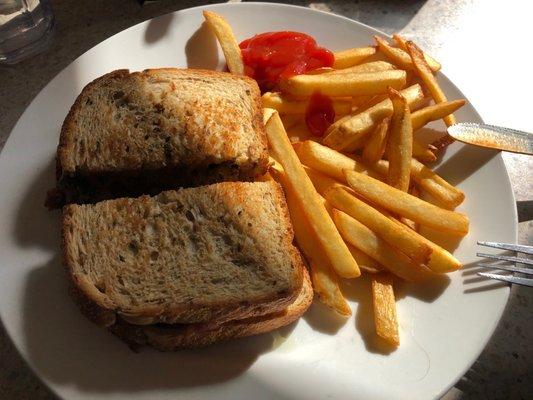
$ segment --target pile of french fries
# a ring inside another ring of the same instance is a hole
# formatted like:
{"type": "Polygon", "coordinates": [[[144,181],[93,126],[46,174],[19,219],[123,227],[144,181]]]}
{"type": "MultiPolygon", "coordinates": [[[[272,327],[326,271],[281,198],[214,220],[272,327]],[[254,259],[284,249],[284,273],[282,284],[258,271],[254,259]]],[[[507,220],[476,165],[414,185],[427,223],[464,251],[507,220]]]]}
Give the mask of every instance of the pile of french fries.
{"type": "MultiPolygon", "coordinates": [[[[425,54],[413,43],[395,34],[392,43],[381,37],[375,37],[375,45],[336,52],[334,65],[281,81],[276,91],[263,94],[264,118],[272,164],[267,179],[274,179],[281,184],[285,192],[297,242],[309,265],[315,293],[324,304],[342,316],[349,316],[352,311],[341,290],[341,279],[355,279],[363,273],[370,276],[376,334],[394,348],[399,345],[399,332],[393,285],[396,279],[418,282],[461,268],[461,263],[448,251],[420,234],[419,227],[426,227],[454,236],[465,236],[469,231],[468,217],[454,210],[465,198],[463,193],[423,164],[435,161],[439,150],[451,142],[446,136],[432,145],[424,145],[413,134],[431,121],[442,120],[449,126],[456,121],[452,113],[465,104],[464,100],[448,101],[434,76],[441,67],[437,61],[425,54]],[[305,114],[310,96],[317,91],[331,97],[336,119],[322,137],[313,136],[306,127],[305,114]]],[[[244,69],[237,42],[228,23],[214,13],[204,11],[204,16],[218,38],[226,58],[230,72],[241,74],[244,69]]]]}

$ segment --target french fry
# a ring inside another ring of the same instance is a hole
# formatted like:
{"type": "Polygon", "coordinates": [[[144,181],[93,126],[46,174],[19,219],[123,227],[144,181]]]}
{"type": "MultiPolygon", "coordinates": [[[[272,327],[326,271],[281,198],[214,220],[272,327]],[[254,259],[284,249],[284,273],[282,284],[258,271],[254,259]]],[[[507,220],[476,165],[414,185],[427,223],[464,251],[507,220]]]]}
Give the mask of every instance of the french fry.
{"type": "Polygon", "coordinates": [[[274,109],[270,108],[263,108],[263,124],[266,125],[268,121],[271,117],[275,111],[274,109]]]}
{"type": "Polygon", "coordinates": [[[373,105],[379,102],[384,100],[387,96],[383,94],[379,95],[372,95],[360,96],[352,97],[352,107],[358,112],[360,112],[369,107],[368,106],[375,98],[377,101],[370,105],[373,105]],[[377,98],[381,98],[378,101],[377,98]],[[365,107],[367,108],[362,108],[365,107]]]}
{"type": "MultiPolygon", "coordinates": [[[[309,99],[292,99],[285,95],[275,92],[266,92],[262,97],[263,107],[268,107],[276,110],[281,114],[305,114],[309,104],[309,99]]],[[[351,113],[352,103],[351,98],[332,98],[332,105],[336,115],[341,115],[351,113]]]]}
{"type": "Polygon", "coordinates": [[[396,90],[389,88],[389,96],[393,105],[393,114],[391,118],[389,136],[387,144],[388,150],[389,167],[388,174],[388,184],[398,189],[406,192],[409,188],[410,176],[410,162],[412,158],[413,135],[410,112],[406,99],[396,90]]]}
{"type": "Polygon", "coordinates": [[[343,295],[339,287],[337,275],[328,267],[320,267],[316,262],[309,262],[310,269],[310,273],[314,291],[317,294],[320,301],[340,315],[346,317],[350,316],[352,312],[350,307],[343,295]]]}
{"type": "MultiPolygon", "coordinates": [[[[395,48],[390,45],[386,40],[377,36],[373,36],[378,46],[380,52],[382,52],[392,63],[396,65],[400,68],[404,70],[409,71],[414,70],[414,65],[407,52],[400,48],[395,48]]],[[[440,68],[440,64],[436,63],[438,64],[434,64],[430,67],[433,72],[437,72],[440,68]]]]}
{"type": "Polygon", "coordinates": [[[384,268],[375,260],[360,250],[348,244],[348,248],[350,252],[354,258],[357,262],[361,270],[368,273],[375,274],[384,271],[384,268]]]}
{"type": "Polygon", "coordinates": [[[425,267],[416,263],[404,254],[398,251],[357,220],[345,213],[337,209],[333,209],[333,218],[338,229],[342,236],[348,243],[362,251],[378,262],[392,273],[408,281],[419,281],[429,276],[429,270],[425,267]]]}
{"type": "MultiPolygon", "coordinates": [[[[432,252],[429,260],[427,264],[427,267],[436,273],[445,273],[454,271],[460,269],[462,265],[453,255],[446,250],[413,230],[407,229],[411,234],[416,236],[418,240],[422,241],[432,248],[432,252]]],[[[403,227],[405,226],[401,221],[389,215],[390,219],[403,227]]]]}
{"type": "Polygon", "coordinates": [[[291,142],[299,142],[308,140],[312,140],[314,138],[308,128],[306,123],[302,120],[293,126],[287,129],[286,130],[291,142]]]}
{"type": "Polygon", "coordinates": [[[430,194],[441,204],[447,208],[453,209],[460,205],[464,200],[465,196],[463,192],[449,183],[425,165],[414,159],[411,162],[411,172],[413,179],[419,186],[430,194]]]}
{"type": "MultiPolygon", "coordinates": [[[[433,171],[415,159],[411,159],[411,178],[419,187],[427,192],[445,208],[450,209],[454,209],[464,201],[465,196],[463,192],[449,183],[433,171]]],[[[387,175],[389,166],[388,162],[384,160],[381,160],[371,166],[379,175],[387,175]]]]}
{"type": "Polygon", "coordinates": [[[424,145],[419,142],[416,138],[413,138],[412,149],[413,157],[420,161],[429,162],[434,162],[437,158],[433,151],[437,149],[431,145],[424,145]]]}
{"type": "Polygon", "coordinates": [[[345,155],[313,141],[305,141],[295,146],[296,153],[303,164],[317,171],[336,179],[341,182],[346,182],[343,170],[352,170],[360,172],[367,172],[368,168],[349,157],[345,155]]]}
{"type": "MultiPolygon", "coordinates": [[[[422,52],[413,42],[409,41],[406,43],[407,51],[415,67],[415,71],[424,83],[436,103],[443,103],[448,101],[426,61],[422,52]]],[[[453,114],[450,114],[442,118],[447,126],[453,125],[456,121],[453,114]]]]}
{"type": "Polygon", "coordinates": [[[334,185],[328,189],[325,193],[326,200],[334,207],[342,211],[356,219],[370,229],[377,235],[391,246],[404,253],[415,262],[419,264],[424,264],[428,261],[432,250],[429,246],[415,236],[408,232],[389,218],[372,207],[346,191],[343,187],[334,185]]]}
{"type": "Polygon", "coordinates": [[[386,209],[424,225],[440,231],[448,232],[454,235],[463,236],[467,234],[469,229],[469,221],[466,215],[456,212],[443,209],[392,187],[380,181],[363,174],[354,171],[344,170],[347,182],[354,191],[365,198],[386,209]]]}
{"type": "Polygon", "coordinates": [[[284,188],[287,202],[296,240],[306,259],[310,267],[314,291],[316,292],[320,300],[327,306],[343,316],[347,316],[351,315],[351,310],[339,287],[338,279],[331,266],[309,224],[304,213],[288,183],[286,174],[282,171],[275,172],[276,179],[284,188]]]}
{"type": "Polygon", "coordinates": [[[389,86],[400,90],[406,84],[406,75],[405,71],[397,70],[388,70],[379,72],[359,73],[335,74],[303,75],[297,75],[280,82],[279,86],[282,91],[297,96],[311,96],[313,92],[318,91],[325,95],[334,97],[360,95],[367,95],[385,93],[389,86]]]}
{"type": "Polygon", "coordinates": [[[203,11],[203,15],[207,23],[216,36],[224,54],[229,71],[234,74],[243,75],[244,73],[244,64],[242,60],[241,50],[235,38],[231,27],[223,17],[211,11],[203,11]]]}
{"type": "MultiPolygon", "coordinates": [[[[418,225],[416,222],[404,217],[401,217],[400,220],[402,224],[403,224],[415,232],[418,231],[418,225]]],[[[411,186],[409,192],[412,196],[419,197],[419,192],[416,186],[411,186]]]]}
{"type": "Polygon", "coordinates": [[[342,69],[354,66],[363,62],[363,61],[376,53],[376,47],[368,47],[354,48],[334,53],[335,60],[332,68],[338,69],[342,69]]]}
{"type": "Polygon", "coordinates": [[[306,166],[304,166],[305,171],[311,180],[315,188],[320,195],[323,196],[327,189],[336,184],[340,184],[339,181],[313,169],[306,166]]]}
{"type": "Polygon", "coordinates": [[[433,142],[432,141],[432,145],[436,150],[440,150],[448,146],[453,143],[454,143],[455,139],[450,135],[446,134],[444,135],[433,142]]]}
{"type": "Polygon", "coordinates": [[[387,135],[389,128],[390,119],[388,116],[378,123],[374,131],[370,136],[367,141],[362,154],[363,159],[368,163],[372,164],[378,161],[383,157],[387,143],[387,135]]]}
{"type": "MultiPolygon", "coordinates": [[[[425,53],[424,52],[424,56],[428,64],[433,72],[438,72],[441,68],[441,64],[432,57],[425,53]]],[[[407,45],[406,47],[407,40],[405,39],[401,36],[397,34],[393,34],[392,36],[395,43],[397,47],[407,52],[407,45]]]]}
{"type": "Polygon", "coordinates": [[[375,61],[341,69],[334,69],[323,73],[330,74],[335,74],[356,73],[363,73],[383,71],[397,69],[393,64],[383,61],[375,61]]]}
{"type": "MultiPolygon", "coordinates": [[[[392,115],[393,111],[392,103],[390,99],[386,99],[377,104],[360,113],[354,115],[350,118],[336,122],[330,126],[323,141],[324,144],[336,150],[345,151],[351,151],[350,147],[360,138],[363,137],[375,128],[376,124],[383,119],[392,115]]],[[[410,108],[414,108],[418,104],[424,101],[424,94],[420,85],[417,84],[402,90],[400,93],[407,99],[410,108]]]]}
{"type": "Polygon", "coordinates": [[[353,278],[360,276],[360,271],[356,263],[330,217],[313,185],[291,145],[278,114],[274,113],[265,127],[271,151],[276,159],[280,162],[287,176],[288,186],[287,190],[294,192],[295,196],[320,244],[333,269],[342,277],[353,278]]]}
{"type": "Polygon", "coordinates": [[[302,114],[287,114],[283,115],[279,115],[283,123],[285,129],[288,130],[300,123],[304,122],[305,116],[302,114]]]}
{"type": "Polygon", "coordinates": [[[372,276],[372,292],[374,315],[374,321],[377,335],[383,339],[392,346],[396,347],[400,344],[398,323],[392,276],[387,273],[380,273],[372,276]]]}
{"type": "Polygon", "coordinates": [[[465,104],[467,100],[462,99],[440,103],[423,108],[416,111],[411,114],[411,118],[413,129],[413,131],[416,131],[424,126],[428,123],[445,117],[451,114],[465,104]]]}
{"type": "Polygon", "coordinates": [[[321,74],[329,72],[334,71],[334,69],[330,67],[320,67],[306,72],[306,74],[313,75],[317,74],[321,74]]]}

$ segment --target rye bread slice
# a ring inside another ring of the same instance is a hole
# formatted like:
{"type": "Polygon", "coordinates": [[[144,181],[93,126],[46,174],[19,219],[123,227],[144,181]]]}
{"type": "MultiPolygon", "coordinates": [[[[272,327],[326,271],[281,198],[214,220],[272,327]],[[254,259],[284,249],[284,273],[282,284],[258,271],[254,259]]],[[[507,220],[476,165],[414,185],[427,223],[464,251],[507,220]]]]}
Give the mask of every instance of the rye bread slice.
{"type": "Polygon", "coordinates": [[[227,182],[195,188],[164,192],[154,197],[125,198],[105,201],[92,205],[69,205],[63,208],[62,225],[62,245],[63,261],[72,282],[72,291],[84,314],[100,325],[109,326],[114,324],[118,316],[130,323],[144,325],[159,323],[221,323],[228,320],[248,318],[279,312],[293,302],[302,286],[303,263],[300,254],[293,244],[293,232],[282,190],[276,182],[227,182]]]}
{"type": "Polygon", "coordinates": [[[134,350],[144,346],[150,346],[161,351],[173,351],[185,348],[195,348],[202,347],[236,338],[250,336],[268,332],[290,324],[298,319],[311,305],[313,298],[313,290],[307,270],[304,267],[304,277],[302,287],[295,301],[282,311],[266,315],[239,320],[228,321],[211,329],[207,330],[197,324],[171,325],[160,324],[144,326],[130,324],[118,318],[115,324],[109,327],[110,331],[124,341],[134,350]]]}
{"type": "Polygon", "coordinates": [[[106,74],[87,85],[79,95],[63,123],[57,154],[57,188],[48,199],[48,206],[57,207],[71,202],[80,203],[94,202],[104,199],[159,193],[164,190],[223,181],[250,180],[266,172],[268,161],[267,143],[262,118],[262,106],[259,88],[253,79],[222,72],[190,69],[162,68],[131,73],[127,70],[119,70],[106,74]]]}

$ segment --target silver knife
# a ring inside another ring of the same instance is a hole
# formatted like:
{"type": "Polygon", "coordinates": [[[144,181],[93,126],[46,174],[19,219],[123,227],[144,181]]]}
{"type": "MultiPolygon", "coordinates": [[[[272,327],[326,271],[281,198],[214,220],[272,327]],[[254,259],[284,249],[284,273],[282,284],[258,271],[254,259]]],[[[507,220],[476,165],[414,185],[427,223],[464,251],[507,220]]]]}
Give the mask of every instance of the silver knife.
{"type": "Polygon", "coordinates": [[[533,134],[508,128],[501,127],[483,124],[471,123],[457,123],[447,128],[448,134],[455,139],[465,143],[517,153],[533,155],[533,134]]]}

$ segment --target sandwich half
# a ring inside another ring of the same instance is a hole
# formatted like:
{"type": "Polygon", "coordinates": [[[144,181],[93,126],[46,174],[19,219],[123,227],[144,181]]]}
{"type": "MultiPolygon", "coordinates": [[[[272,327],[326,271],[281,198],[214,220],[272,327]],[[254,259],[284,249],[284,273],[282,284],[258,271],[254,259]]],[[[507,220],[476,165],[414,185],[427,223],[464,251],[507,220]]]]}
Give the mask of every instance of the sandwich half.
{"type": "Polygon", "coordinates": [[[268,165],[267,143],[262,118],[262,108],[259,88],[253,79],[222,72],[187,69],[163,68],[131,73],[127,70],[119,70],[106,74],[86,86],[76,100],[62,126],[56,161],[57,188],[49,193],[47,204],[51,208],[70,203],[90,203],[106,199],[152,194],[182,186],[194,186],[223,181],[247,181],[265,173],[268,165]]]}
{"type": "Polygon", "coordinates": [[[62,246],[63,262],[72,283],[72,293],[85,315],[98,324],[106,327],[131,343],[150,344],[159,348],[192,347],[234,337],[257,333],[291,322],[307,309],[312,295],[300,253],[293,244],[293,234],[282,190],[276,182],[227,182],[175,191],[167,191],[153,197],[124,198],[85,205],[69,205],[64,207],[62,221],[62,246]],[[173,344],[160,344],[167,339],[173,344]]]}

